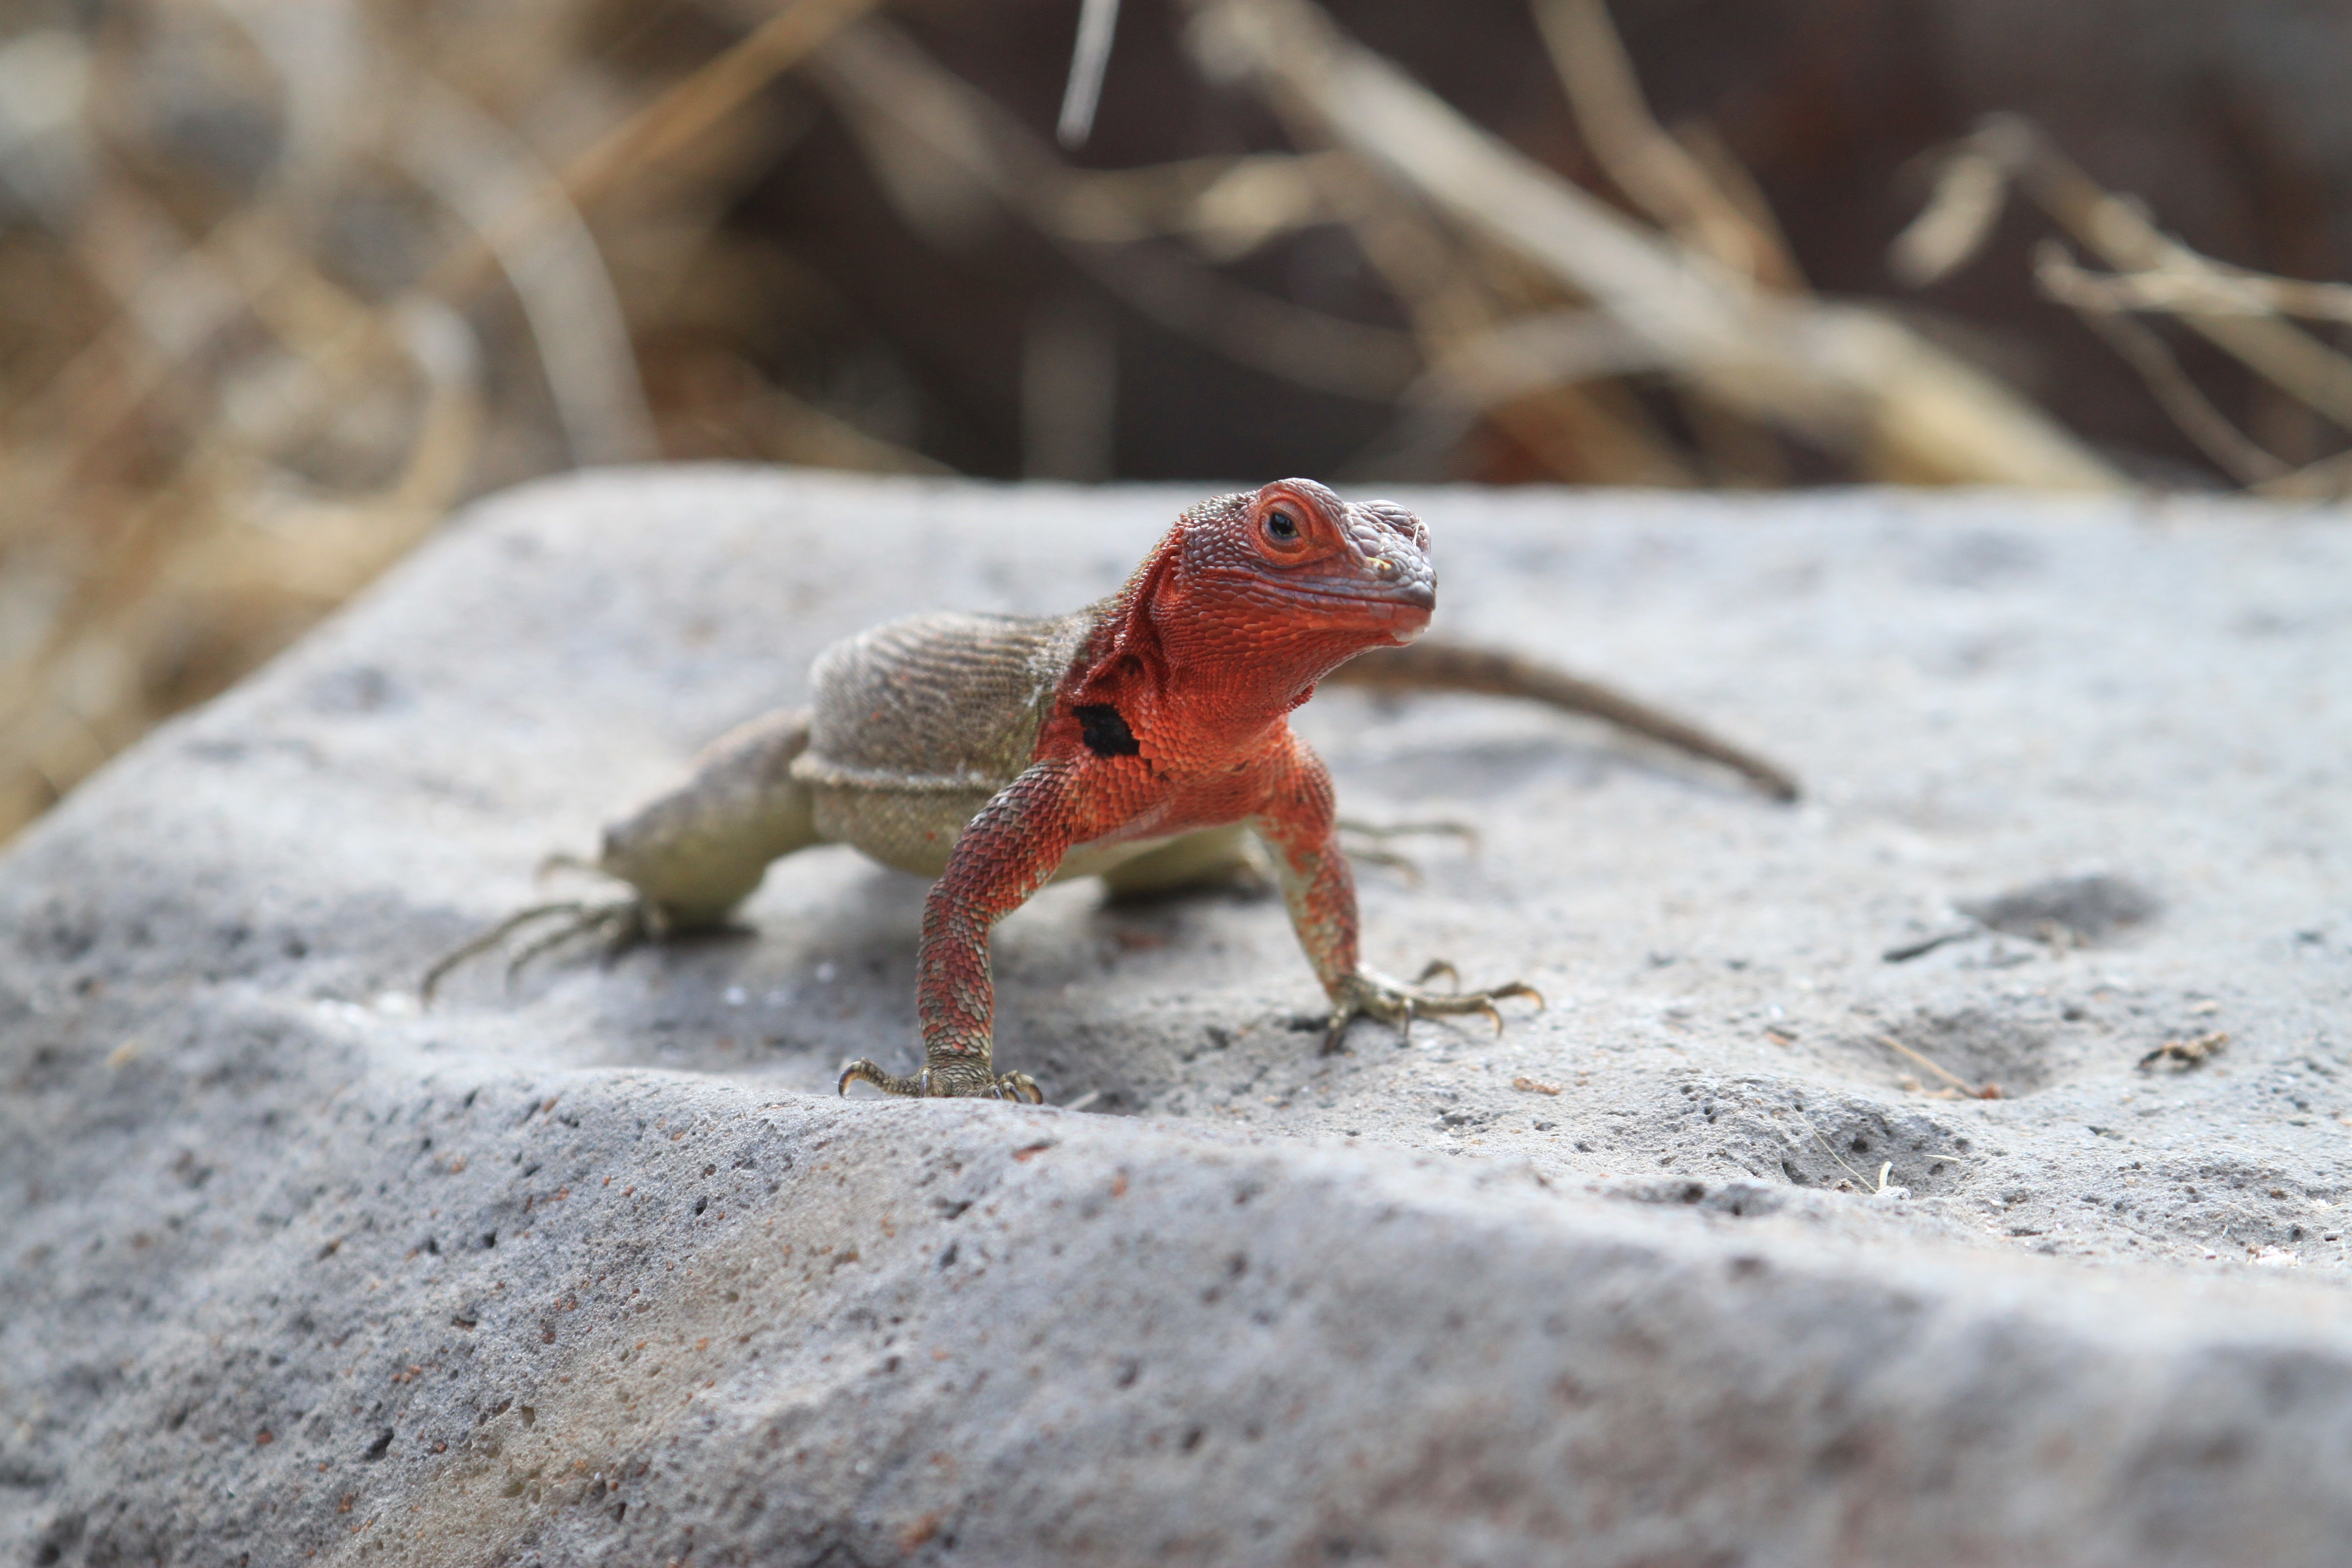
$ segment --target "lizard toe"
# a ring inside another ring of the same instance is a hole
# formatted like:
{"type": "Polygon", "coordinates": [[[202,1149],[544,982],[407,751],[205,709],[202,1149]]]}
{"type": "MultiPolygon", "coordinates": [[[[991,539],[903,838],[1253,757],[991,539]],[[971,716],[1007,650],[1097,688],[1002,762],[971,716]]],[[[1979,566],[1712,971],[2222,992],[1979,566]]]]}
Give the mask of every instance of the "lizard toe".
{"type": "Polygon", "coordinates": [[[609,901],[565,900],[533,906],[520,911],[436,961],[418,981],[420,1001],[430,1006],[441,980],[469,960],[499,948],[526,928],[551,919],[557,923],[528,942],[506,966],[509,982],[530,962],[551,950],[583,937],[604,935],[612,952],[622,952],[655,931],[654,918],[640,900],[633,898],[609,901]]]}
{"type": "Polygon", "coordinates": [[[1324,1055],[1344,1049],[1344,1034],[1356,1018],[1368,1017],[1398,1026],[1401,1044],[1409,1042],[1412,1024],[1417,1017],[1479,1015],[1493,1022],[1499,1035],[1505,1022],[1496,1004],[1504,999],[1530,998],[1541,1008],[1542,995],[1521,981],[1482,990],[1463,992],[1452,965],[1440,961],[1423,971],[1423,981],[1442,973],[1454,979],[1457,989],[1440,992],[1406,984],[1366,970],[1356,973],[1342,985],[1326,1029],[1324,1055]]]}
{"type": "Polygon", "coordinates": [[[860,1058],[844,1068],[837,1083],[837,1094],[845,1096],[850,1083],[856,1081],[867,1082],[889,1096],[921,1098],[930,1092],[929,1071],[911,1079],[889,1074],[869,1059],[860,1058]]]}
{"type": "Polygon", "coordinates": [[[852,1082],[862,1081],[872,1084],[887,1095],[910,1098],[985,1098],[1019,1103],[1044,1104],[1044,1094],[1032,1078],[1024,1073],[994,1074],[985,1059],[958,1055],[936,1060],[910,1079],[891,1075],[868,1059],[860,1058],[845,1067],[836,1088],[844,1095],[852,1082]]]}
{"type": "Polygon", "coordinates": [[[1042,1105],[1045,1101],[1042,1091],[1030,1076],[1024,1073],[1016,1072],[1004,1075],[997,1079],[994,1088],[1001,1097],[1013,1101],[1042,1105]]]}

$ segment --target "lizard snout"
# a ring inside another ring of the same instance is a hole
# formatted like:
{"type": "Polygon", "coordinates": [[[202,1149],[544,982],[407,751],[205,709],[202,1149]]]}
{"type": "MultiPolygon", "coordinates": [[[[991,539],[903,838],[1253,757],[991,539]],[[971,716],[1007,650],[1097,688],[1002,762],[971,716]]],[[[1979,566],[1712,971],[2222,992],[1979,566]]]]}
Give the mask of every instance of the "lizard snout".
{"type": "Polygon", "coordinates": [[[1425,609],[1433,609],[1435,600],[1433,576],[1424,560],[1414,561],[1411,565],[1401,563],[1393,554],[1384,554],[1373,558],[1370,564],[1374,577],[1402,600],[1425,609]]]}
{"type": "Polygon", "coordinates": [[[1379,586],[1385,590],[1380,596],[1392,602],[1426,612],[1434,610],[1435,601],[1434,584],[1425,574],[1416,576],[1408,576],[1389,558],[1379,558],[1373,563],[1373,572],[1379,586]]]}
{"type": "Polygon", "coordinates": [[[1396,643],[1411,642],[1425,630],[1435,604],[1434,574],[1423,554],[1392,538],[1382,542],[1377,553],[1364,552],[1360,539],[1355,580],[1347,595],[1396,643]]]}
{"type": "Polygon", "coordinates": [[[1351,508],[1346,533],[1354,551],[1360,590],[1366,597],[1425,612],[1434,609],[1436,577],[1425,552],[1426,530],[1412,514],[1390,503],[1371,502],[1351,508]]]}

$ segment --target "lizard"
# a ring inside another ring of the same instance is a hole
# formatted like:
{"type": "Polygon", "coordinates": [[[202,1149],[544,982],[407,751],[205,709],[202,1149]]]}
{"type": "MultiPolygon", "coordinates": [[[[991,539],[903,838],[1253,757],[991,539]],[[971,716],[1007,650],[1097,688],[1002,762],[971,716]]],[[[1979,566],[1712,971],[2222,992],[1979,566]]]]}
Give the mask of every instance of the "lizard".
{"type": "Polygon", "coordinates": [[[1779,798],[1794,798],[1795,783],[1769,763],[1612,690],[1526,658],[1422,638],[1436,602],[1427,525],[1394,502],[1348,502],[1318,482],[1293,478],[1204,501],[1183,513],[1115,595],[1074,613],[1047,617],[933,613],[891,622],[830,647],[814,663],[814,706],[756,718],[712,743],[688,781],[606,828],[593,868],[629,889],[614,903],[568,902],[530,908],[445,957],[424,978],[425,997],[452,967],[550,914],[570,922],[528,945],[509,967],[578,934],[601,931],[621,942],[720,926],[777,858],[822,843],[848,843],[881,863],[935,879],[923,908],[918,966],[923,1068],[905,1078],[862,1058],[845,1067],[836,1089],[862,1080],[892,1096],[987,1096],[1043,1103],[1034,1079],[994,1065],[991,928],[1049,881],[1097,874],[1129,895],[1229,878],[1266,854],[1297,938],[1329,1003],[1323,1046],[1338,1051],[1351,1022],[1367,1017],[1407,1028],[1416,1016],[1484,1015],[1501,1029],[1500,1000],[1541,997],[1521,981],[1469,991],[1423,988],[1452,965],[1434,963],[1410,984],[1360,963],[1356,894],[1327,768],[1287,722],[1322,681],[1507,694],[1598,716],[1735,768],[1779,798]]]}

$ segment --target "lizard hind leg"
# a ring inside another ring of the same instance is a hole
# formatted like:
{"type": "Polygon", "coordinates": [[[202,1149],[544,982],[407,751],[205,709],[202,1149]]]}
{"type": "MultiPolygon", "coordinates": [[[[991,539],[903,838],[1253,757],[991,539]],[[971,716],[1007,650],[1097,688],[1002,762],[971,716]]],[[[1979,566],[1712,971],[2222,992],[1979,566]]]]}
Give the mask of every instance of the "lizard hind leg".
{"type": "Polygon", "coordinates": [[[622,952],[655,933],[644,902],[635,898],[600,902],[574,900],[541,904],[520,910],[436,961],[419,980],[419,1000],[429,1006],[442,980],[460,965],[481,954],[497,950],[518,932],[553,918],[560,922],[526,943],[508,963],[506,973],[509,982],[530,961],[562,945],[584,937],[603,936],[611,952],[622,952]]]}

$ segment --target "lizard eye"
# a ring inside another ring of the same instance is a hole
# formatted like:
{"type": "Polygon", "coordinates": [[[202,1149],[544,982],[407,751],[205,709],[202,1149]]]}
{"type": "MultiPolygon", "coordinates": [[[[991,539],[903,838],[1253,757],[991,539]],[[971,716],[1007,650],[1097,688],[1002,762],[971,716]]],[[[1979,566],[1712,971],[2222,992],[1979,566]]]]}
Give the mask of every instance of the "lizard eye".
{"type": "Polygon", "coordinates": [[[1288,547],[1297,543],[1300,536],[1300,530],[1297,521],[1288,511],[1277,508],[1269,511],[1262,523],[1262,530],[1268,540],[1278,547],[1288,547]]]}

